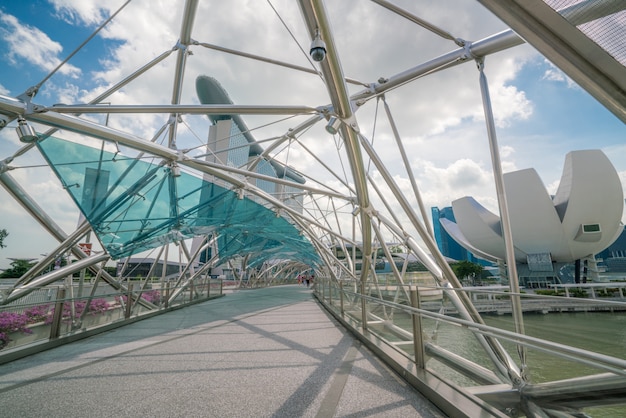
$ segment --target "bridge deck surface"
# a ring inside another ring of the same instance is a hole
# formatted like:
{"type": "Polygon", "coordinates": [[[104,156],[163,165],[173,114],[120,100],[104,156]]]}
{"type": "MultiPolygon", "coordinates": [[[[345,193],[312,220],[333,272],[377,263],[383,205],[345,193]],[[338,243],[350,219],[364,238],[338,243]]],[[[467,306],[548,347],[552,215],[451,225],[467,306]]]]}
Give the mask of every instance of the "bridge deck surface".
{"type": "Polygon", "coordinates": [[[237,291],[218,299],[176,310],[0,366],[0,415],[8,417],[336,417],[443,417],[436,407],[398,377],[329,316],[312,297],[310,290],[299,286],[284,286],[264,289],[237,291]]]}

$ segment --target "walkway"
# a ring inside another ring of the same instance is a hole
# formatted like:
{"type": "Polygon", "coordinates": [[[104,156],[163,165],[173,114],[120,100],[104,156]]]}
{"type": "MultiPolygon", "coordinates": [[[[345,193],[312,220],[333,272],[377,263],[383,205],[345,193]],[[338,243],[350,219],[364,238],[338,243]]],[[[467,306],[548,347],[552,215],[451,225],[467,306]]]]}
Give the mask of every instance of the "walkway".
{"type": "Polygon", "coordinates": [[[0,415],[7,417],[339,417],[444,417],[437,409],[380,362],[319,306],[308,289],[296,285],[266,289],[238,291],[219,299],[181,309],[0,366],[0,415]]]}

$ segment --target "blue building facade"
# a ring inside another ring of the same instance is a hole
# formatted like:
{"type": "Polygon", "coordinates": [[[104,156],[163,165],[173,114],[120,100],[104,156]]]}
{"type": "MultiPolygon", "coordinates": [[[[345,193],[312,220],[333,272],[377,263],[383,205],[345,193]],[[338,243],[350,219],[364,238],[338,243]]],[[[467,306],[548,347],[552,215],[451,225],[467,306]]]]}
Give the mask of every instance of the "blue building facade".
{"type": "Polygon", "coordinates": [[[618,239],[606,249],[596,255],[596,259],[598,260],[599,264],[604,266],[609,273],[619,273],[626,272],[626,227],[624,227],[618,239]]]}
{"type": "Polygon", "coordinates": [[[431,210],[433,225],[433,230],[438,247],[442,254],[447,257],[460,261],[468,261],[486,266],[492,266],[493,263],[476,257],[470,252],[457,243],[446,231],[441,225],[439,219],[444,218],[456,222],[452,208],[453,207],[443,207],[445,208],[432,207],[431,210]]]}

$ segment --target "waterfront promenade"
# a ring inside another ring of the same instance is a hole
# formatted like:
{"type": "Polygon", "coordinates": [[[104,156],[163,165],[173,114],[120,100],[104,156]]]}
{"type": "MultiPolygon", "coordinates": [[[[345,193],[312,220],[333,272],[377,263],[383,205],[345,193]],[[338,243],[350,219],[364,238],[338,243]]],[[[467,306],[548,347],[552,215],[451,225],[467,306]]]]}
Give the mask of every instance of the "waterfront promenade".
{"type": "Polygon", "coordinates": [[[173,311],[0,366],[0,415],[8,417],[346,417],[444,417],[433,405],[385,366],[324,311],[315,300],[310,289],[295,285],[254,290],[235,291],[221,298],[173,311]]]}

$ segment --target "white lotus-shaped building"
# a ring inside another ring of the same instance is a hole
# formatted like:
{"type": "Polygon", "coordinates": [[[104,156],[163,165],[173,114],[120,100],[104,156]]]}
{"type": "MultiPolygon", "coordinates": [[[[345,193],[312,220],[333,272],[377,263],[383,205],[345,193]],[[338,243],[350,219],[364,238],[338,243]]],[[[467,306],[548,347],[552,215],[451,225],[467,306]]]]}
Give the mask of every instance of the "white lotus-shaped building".
{"type": "MultiPolygon", "coordinates": [[[[599,150],[581,150],[567,154],[559,187],[555,196],[551,197],[534,169],[527,169],[504,174],[505,187],[516,259],[520,263],[538,264],[567,263],[596,254],[611,245],[623,230],[621,221],[624,205],[623,189],[617,172],[605,154],[599,150]]],[[[471,197],[464,197],[452,203],[456,223],[441,218],[442,226],[458,243],[477,256],[492,261],[505,259],[505,248],[499,216],[489,211],[471,197]]]]}

